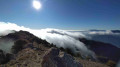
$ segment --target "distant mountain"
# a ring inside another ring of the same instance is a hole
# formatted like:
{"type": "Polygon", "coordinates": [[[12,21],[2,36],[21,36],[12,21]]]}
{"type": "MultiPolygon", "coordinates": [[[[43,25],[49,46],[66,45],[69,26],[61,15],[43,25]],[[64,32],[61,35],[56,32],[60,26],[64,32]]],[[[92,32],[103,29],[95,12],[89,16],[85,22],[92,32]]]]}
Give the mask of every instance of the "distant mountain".
{"type": "MultiPolygon", "coordinates": [[[[88,31],[97,31],[95,32],[104,31],[105,32],[107,30],[100,30],[92,29],[88,31]]],[[[114,33],[120,33],[120,30],[108,30],[114,33]]]]}
{"type": "Polygon", "coordinates": [[[107,43],[109,43],[120,48],[120,34],[116,35],[117,34],[101,34],[103,35],[95,34],[88,35],[90,34],[87,35],[91,38],[87,38],[89,39],[102,42],[107,43]]]}
{"type": "Polygon", "coordinates": [[[88,31],[97,31],[95,32],[102,31],[107,31],[105,30],[99,30],[93,29],[88,31]]]}
{"type": "Polygon", "coordinates": [[[99,60],[102,62],[107,62],[108,60],[112,60],[116,62],[118,62],[120,59],[120,48],[117,47],[111,44],[107,43],[99,42],[100,41],[89,40],[82,38],[83,39],[78,39],[85,44],[88,48],[95,52],[98,57],[98,61],[99,60]],[[102,58],[103,57],[105,58],[102,58]]]}
{"type": "Polygon", "coordinates": [[[90,30],[88,31],[73,31],[71,32],[76,32],[81,33],[86,36],[85,37],[85,38],[91,40],[98,41],[106,43],[109,43],[120,48],[120,30],[107,30],[109,31],[105,30],[90,30]]]}
{"type": "Polygon", "coordinates": [[[120,30],[110,30],[114,33],[120,33],[120,30]]]}

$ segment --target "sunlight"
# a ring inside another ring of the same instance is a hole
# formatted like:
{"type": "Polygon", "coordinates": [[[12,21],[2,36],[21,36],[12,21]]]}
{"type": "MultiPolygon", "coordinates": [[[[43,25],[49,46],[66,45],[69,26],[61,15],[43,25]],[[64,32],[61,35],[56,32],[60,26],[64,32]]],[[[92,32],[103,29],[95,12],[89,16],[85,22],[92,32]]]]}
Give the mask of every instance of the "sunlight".
{"type": "Polygon", "coordinates": [[[40,2],[41,1],[35,0],[33,2],[33,7],[38,10],[39,9],[43,6],[42,5],[40,2]]]}

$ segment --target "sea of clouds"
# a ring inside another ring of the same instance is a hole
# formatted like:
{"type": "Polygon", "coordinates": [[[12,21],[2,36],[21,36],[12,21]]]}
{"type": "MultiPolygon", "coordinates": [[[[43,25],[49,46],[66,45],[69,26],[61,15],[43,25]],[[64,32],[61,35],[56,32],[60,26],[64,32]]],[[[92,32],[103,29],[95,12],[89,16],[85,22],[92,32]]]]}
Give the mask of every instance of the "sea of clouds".
{"type": "MultiPolygon", "coordinates": [[[[98,37],[97,37],[96,36],[100,35],[98,36],[108,35],[120,35],[120,34],[115,34],[110,31],[96,31],[98,32],[94,31],[78,31],[80,32],[73,31],[69,31],[57,29],[48,28],[44,29],[35,29],[27,28],[23,26],[18,26],[17,24],[13,23],[8,23],[10,22],[4,23],[6,22],[0,22],[0,36],[2,36],[6,35],[10,33],[14,33],[14,31],[12,30],[18,31],[22,30],[27,31],[42,39],[45,39],[47,42],[52,43],[58,47],[68,48],[73,49],[71,50],[75,53],[79,53],[83,56],[91,56],[95,58],[95,56],[94,52],[93,52],[86,47],[84,43],[80,42],[78,38],[83,38],[92,39],[99,40],[99,39],[102,40],[98,37]],[[94,38],[96,37],[96,38],[96,39],[94,38]]],[[[7,47],[8,46],[3,46],[3,43],[2,46],[0,42],[0,47],[1,47],[0,49],[8,47],[7,48],[11,49],[10,48],[9,46],[7,47]]]]}
{"type": "Polygon", "coordinates": [[[93,31],[90,30],[86,31],[76,31],[79,32],[83,34],[84,34],[84,36],[88,39],[102,42],[107,43],[109,43],[115,46],[120,48],[120,33],[115,33],[110,30],[101,30],[93,31]]]}
{"type": "MultiPolygon", "coordinates": [[[[45,29],[39,29],[41,30],[27,28],[23,26],[18,26],[17,24],[11,23],[7,22],[9,23],[1,22],[0,23],[0,35],[2,36],[6,35],[10,33],[15,33],[11,30],[19,31],[22,30],[27,31],[42,39],[44,39],[50,43],[52,43],[58,47],[68,48],[73,49],[71,50],[75,53],[80,53],[83,57],[84,55],[84,57],[89,55],[90,56],[94,57],[95,59],[95,55],[94,52],[93,52],[87,48],[84,44],[85,43],[80,42],[78,39],[80,36],[81,38],[86,37],[81,33],[77,33],[79,32],[74,33],[73,31],[73,33],[65,31],[66,30],[53,29],[49,28],[45,29]]],[[[0,47],[2,48],[6,48],[8,46],[2,46],[0,43],[0,47]]]]}

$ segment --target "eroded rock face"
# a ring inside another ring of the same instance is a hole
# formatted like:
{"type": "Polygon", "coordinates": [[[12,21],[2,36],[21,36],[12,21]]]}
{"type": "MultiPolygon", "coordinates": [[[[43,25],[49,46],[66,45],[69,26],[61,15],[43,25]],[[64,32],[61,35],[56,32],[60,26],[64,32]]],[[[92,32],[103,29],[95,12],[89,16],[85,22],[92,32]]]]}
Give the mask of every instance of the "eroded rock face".
{"type": "Polygon", "coordinates": [[[70,55],[65,53],[64,52],[62,56],[59,55],[60,51],[60,50],[55,48],[51,48],[45,55],[43,58],[42,65],[42,67],[83,67],[80,63],[75,61],[75,59],[70,55]]]}

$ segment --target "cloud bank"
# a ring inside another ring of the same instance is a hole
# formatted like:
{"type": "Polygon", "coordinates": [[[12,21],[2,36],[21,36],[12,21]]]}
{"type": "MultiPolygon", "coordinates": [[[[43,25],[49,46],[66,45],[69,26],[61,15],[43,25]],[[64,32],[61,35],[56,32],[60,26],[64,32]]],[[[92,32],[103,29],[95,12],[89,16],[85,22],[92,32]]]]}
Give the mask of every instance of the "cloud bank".
{"type": "Polygon", "coordinates": [[[120,61],[119,61],[116,67],[120,67],[120,61]]]}
{"type": "Polygon", "coordinates": [[[107,31],[92,31],[94,32],[89,31],[88,33],[85,33],[85,36],[89,37],[87,38],[89,39],[97,41],[100,41],[105,43],[109,43],[115,46],[120,48],[120,33],[115,33],[110,30],[105,30],[107,31]]]}
{"type": "Polygon", "coordinates": [[[5,39],[7,40],[0,40],[0,49],[1,49],[6,53],[11,53],[11,48],[14,44],[14,41],[12,40],[5,39]]]}
{"type": "Polygon", "coordinates": [[[23,26],[19,26],[13,23],[10,23],[0,22],[0,36],[6,35],[10,33],[11,33],[15,32],[10,30],[20,31],[21,30],[28,31],[38,37],[42,39],[44,39],[50,43],[52,43],[56,45],[58,47],[69,48],[73,50],[73,52],[77,53],[81,52],[80,53],[85,56],[89,55],[93,55],[94,57],[94,53],[88,49],[87,48],[83,43],[78,40],[78,38],[85,38],[94,40],[103,42],[110,43],[119,47],[120,37],[120,33],[113,33],[112,31],[108,30],[104,31],[106,30],[102,31],[76,31],[78,32],[74,31],[68,31],[56,29],[49,28],[43,29],[36,30],[38,29],[33,29],[27,28],[23,26]]]}
{"type": "Polygon", "coordinates": [[[87,31],[73,31],[71,32],[76,32],[84,34],[85,38],[88,39],[102,42],[107,43],[109,43],[115,46],[120,48],[120,32],[114,32],[111,30],[97,30],[93,31],[89,30],[87,31]]]}
{"type": "Polygon", "coordinates": [[[25,26],[19,26],[13,23],[9,23],[8,21],[8,23],[2,22],[0,22],[0,33],[4,33],[8,34],[9,33],[13,33],[6,30],[11,30],[20,31],[21,30],[28,31],[38,37],[42,39],[44,39],[50,43],[52,43],[56,45],[58,47],[68,48],[72,49],[73,52],[77,53],[81,53],[82,56],[86,57],[87,56],[91,56],[95,58],[95,56],[94,52],[93,52],[86,47],[84,43],[80,42],[78,39],[80,36],[82,38],[86,36],[81,33],[68,32],[64,30],[54,29],[49,29],[51,28],[37,30],[24,27],[25,26]],[[5,31],[7,32],[2,32],[5,31]]]}

